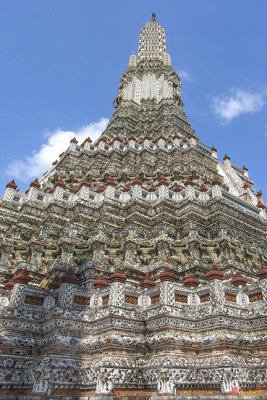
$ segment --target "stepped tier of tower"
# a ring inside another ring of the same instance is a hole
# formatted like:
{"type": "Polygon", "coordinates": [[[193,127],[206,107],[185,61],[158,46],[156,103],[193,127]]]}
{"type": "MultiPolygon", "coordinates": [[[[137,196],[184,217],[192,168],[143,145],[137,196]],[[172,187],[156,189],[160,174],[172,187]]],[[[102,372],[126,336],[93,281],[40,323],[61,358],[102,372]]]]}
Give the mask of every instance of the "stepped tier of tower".
{"type": "Polygon", "coordinates": [[[94,145],[89,138],[80,146],[74,138],[69,147],[50,170],[39,180],[33,181],[25,193],[18,192],[14,181],[8,184],[1,203],[2,268],[3,272],[2,283],[22,262],[31,265],[31,271],[37,271],[36,279],[40,281],[43,275],[52,270],[55,263],[60,264],[71,260],[77,271],[85,268],[90,259],[101,269],[108,270],[118,264],[125,264],[128,259],[128,247],[138,250],[133,259],[135,269],[143,273],[154,268],[154,264],[163,259],[158,247],[166,247],[165,260],[169,261],[174,269],[187,270],[184,266],[195,260],[207,267],[212,261],[225,263],[229,258],[245,269],[256,270],[262,261],[267,262],[266,245],[266,211],[260,193],[254,194],[246,168],[241,169],[231,163],[227,155],[222,163],[218,160],[215,148],[209,149],[198,141],[193,133],[188,139],[181,139],[178,134],[167,137],[162,136],[152,141],[148,133],[139,140],[131,136],[127,145],[117,136],[109,144],[103,135],[94,145]]]}
{"type": "Polygon", "coordinates": [[[90,399],[114,395],[153,399],[159,396],[201,396],[206,399],[222,399],[228,394],[244,394],[253,399],[266,398],[267,392],[266,360],[267,244],[267,214],[261,191],[255,193],[247,168],[235,166],[227,155],[220,162],[215,147],[209,148],[200,142],[186,117],[181,98],[181,81],[172,67],[164,30],[153,16],[140,33],[138,56],[131,55],[128,69],[123,74],[114,103],[115,111],[106,129],[94,143],[89,137],[80,145],[74,137],[67,148],[41,178],[33,181],[25,193],[20,193],[14,180],[8,183],[0,202],[0,293],[1,327],[0,381],[3,395],[19,398],[90,399]]]}

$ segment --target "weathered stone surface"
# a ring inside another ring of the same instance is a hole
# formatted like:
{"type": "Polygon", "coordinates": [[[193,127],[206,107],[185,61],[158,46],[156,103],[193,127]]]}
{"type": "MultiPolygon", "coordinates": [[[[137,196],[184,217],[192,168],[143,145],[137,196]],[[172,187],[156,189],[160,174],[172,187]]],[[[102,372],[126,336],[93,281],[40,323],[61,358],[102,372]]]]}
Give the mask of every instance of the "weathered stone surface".
{"type": "Polygon", "coordinates": [[[95,143],[89,138],[80,144],[73,138],[69,147],[40,179],[34,181],[25,193],[18,192],[14,181],[9,182],[0,202],[0,290],[1,332],[0,378],[1,394],[18,398],[127,399],[230,399],[239,394],[245,399],[258,399],[267,397],[266,359],[267,245],[266,230],[267,226],[266,211],[261,191],[254,195],[247,169],[233,165],[227,155],[221,163],[214,147],[210,149],[199,141],[185,114],[181,97],[181,81],[172,66],[166,43],[165,32],[153,16],[140,33],[138,56],[131,55],[128,69],[123,73],[114,103],[115,110],[108,126],[95,143]]]}

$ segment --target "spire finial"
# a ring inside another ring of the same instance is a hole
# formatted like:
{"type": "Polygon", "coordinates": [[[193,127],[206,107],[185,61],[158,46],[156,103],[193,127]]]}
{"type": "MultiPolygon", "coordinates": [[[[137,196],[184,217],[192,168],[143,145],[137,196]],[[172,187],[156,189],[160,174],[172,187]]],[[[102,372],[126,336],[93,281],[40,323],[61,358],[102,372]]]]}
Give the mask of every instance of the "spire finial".
{"type": "Polygon", "coordinates": [[[156,21],[156,15],[153,11],[152,16],[151,22],[152,21],[156,21]]]}

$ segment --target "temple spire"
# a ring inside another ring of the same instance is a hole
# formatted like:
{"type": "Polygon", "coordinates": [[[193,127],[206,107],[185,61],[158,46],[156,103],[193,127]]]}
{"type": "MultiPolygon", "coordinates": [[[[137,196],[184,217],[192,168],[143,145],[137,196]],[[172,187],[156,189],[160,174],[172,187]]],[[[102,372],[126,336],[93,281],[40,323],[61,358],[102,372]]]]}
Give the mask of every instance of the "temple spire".
{"type": "MultiPolygon", "coordinates": [[[[175,120],[177,124],[176,129],[181,123],[189,135],[193,133],[183,109],[183,102],[181,98],[181,81],[176,72],[172,67],[170,56],[168,52],[165,31],[163,27],[157,22],[155,13],[153,13],[151,19],[143,27],[140,33],[138,52],[138,57],[133,53],[130,55],[129,66],[122,76],[119,84],[117,97],[114,99],[113,104],[116,109],[116,118],[112,119],[105,132],[105,136],[113,136],[113,132],[118,130],[123,131],[122,136],[130,138],[133,134],[132,127],[132,121],[125,125],[125,111],[124,106],[127,106],[127,117],[136,119],[136,113],[134,104],[143,107],[147,101],[151,102],[151,114],[149,120],[146,116],[146,129],[139,130],[139,123],[135,129],[135,134],[145,137],[145,131],[153,126],[153,135],[159,135],[162,131],[163,125],[168,124],[167,120],[156,117],[159,112],[158,106],[163,99],[169,102],[164,104],[172,117],[169,116],[170,120],[175,120]],[[160,125],[153,122],[154,118],[160,120],[160,125]]],[[[169,126],[164,126],[165,132],[169,131],[169,126]]],[[[141,121],[144,117],[142,115],[140,122],[140,126],[144,125],[141,121]]],[[[147,115],[144,108],[141,112],[147,115]]]]}
{"type": "Polygon", "coordinates": [[[164,28],[156,21],[156,15],[154,12],[150,21],[145,24],[141,31],[139,39],[138,58],[137,62],[145,60],[155,60],[157,59],[163,61],[164,64],[170,65],[171,63],[169,54],[167,50],[166,36],[164,28]]]}

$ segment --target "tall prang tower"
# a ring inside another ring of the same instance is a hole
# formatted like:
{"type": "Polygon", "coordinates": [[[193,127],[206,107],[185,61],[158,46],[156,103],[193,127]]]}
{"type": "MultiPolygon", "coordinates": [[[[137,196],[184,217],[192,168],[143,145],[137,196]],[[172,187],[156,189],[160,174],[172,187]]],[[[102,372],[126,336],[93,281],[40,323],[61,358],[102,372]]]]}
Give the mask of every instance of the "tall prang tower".
{"type": "Polygon", "coordinates": [[[74,137],[68,148],[42,177],[33,181],[26,193],[20,193],[14,180],[8,183],[0,202],[0,308],[1,314],[0,399],[154,399],[225,399],[229,394],[244,395],[246,399],[267,399],[266,361],[267,243],[267,214],[261,191],[255,194],[247,168],[234,165],[226,154],[222,163],[217,156],[217,150],[201,143],[186,117],[181,96],[181,81],[171,64],[164,30],[154,15],[141,31],[137,58],[134,52],[130,57],[129,66],[122,76],[114,103],[115,110],[106,129],[94,144],[89,137],[80,145],[74,137]]]}

